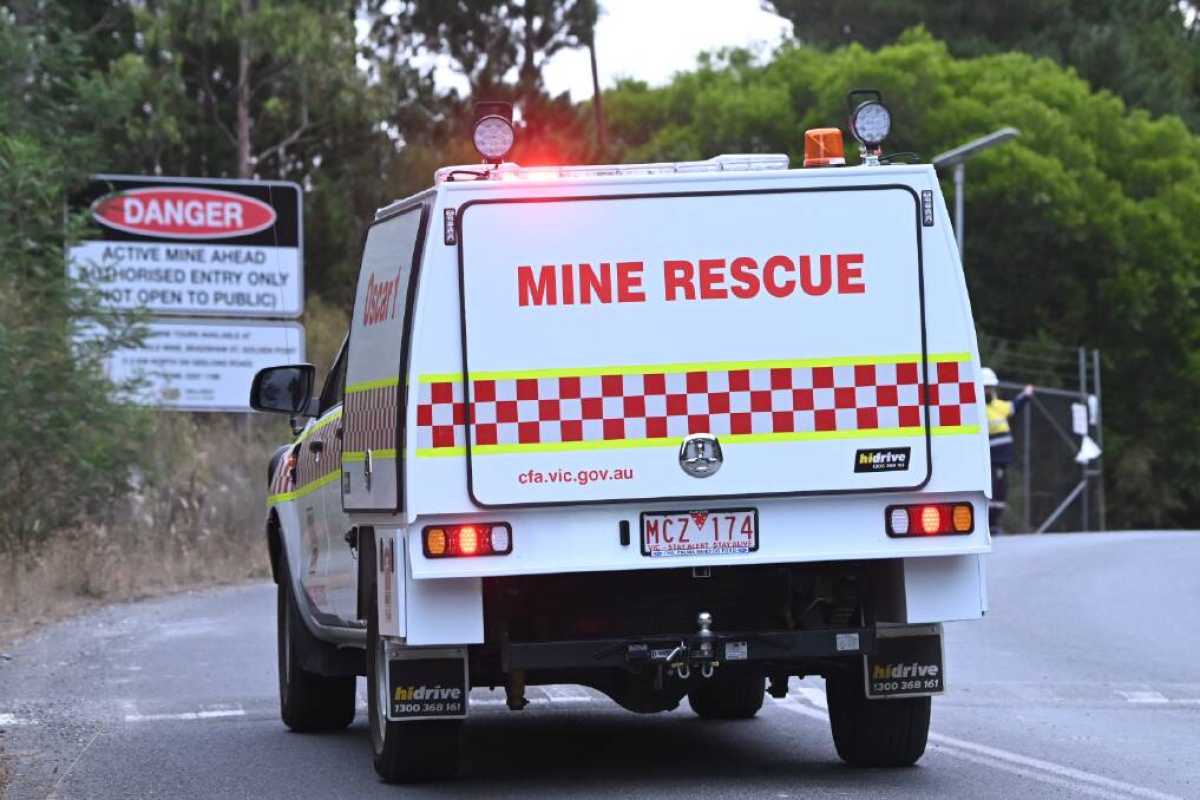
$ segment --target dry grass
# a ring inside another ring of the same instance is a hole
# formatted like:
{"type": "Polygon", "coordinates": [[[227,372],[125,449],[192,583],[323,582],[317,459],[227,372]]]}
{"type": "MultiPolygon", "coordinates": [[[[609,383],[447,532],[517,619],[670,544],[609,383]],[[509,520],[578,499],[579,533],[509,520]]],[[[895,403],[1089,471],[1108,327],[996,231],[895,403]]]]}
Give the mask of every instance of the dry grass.
{"type": "MultiPolygon", "coordinates": [[[[38,626],[104,603],[141,598],[198,586],[231,583],[269,575],[264,529],[267,463],[275,447],[292,439],[285,420],[279,415],[190,414],[160,411],[156,417],[156,437],[145,472],[134,477],[134,492],[113,507],[95,509],[74,529],[57,533],[20,562],[18,586],[12,586],[10,563],[0,563],[0,647],[38,626]]],[[[309,360],[317,365],[320,379],[340,345],[348,323],[343,311],[311,297],[304,319],[309,360]]]]}
{"type": "Polygon", "coordinates": [[[76,528],[53,536],[19,564],[17,587],[12,586],[7,565],[0,572],[0,642],[11,640],[44,623],[102,603],[139,598],[195,586],[234,582],[269,575],[263,527],[266,491],[266,466],[273,447],[289,438],[285,423],[279,417],[163,413],[158,420],[156,446],[148,470],[135,481],[136,489],[118,506],[100,510],[76,528]]]}

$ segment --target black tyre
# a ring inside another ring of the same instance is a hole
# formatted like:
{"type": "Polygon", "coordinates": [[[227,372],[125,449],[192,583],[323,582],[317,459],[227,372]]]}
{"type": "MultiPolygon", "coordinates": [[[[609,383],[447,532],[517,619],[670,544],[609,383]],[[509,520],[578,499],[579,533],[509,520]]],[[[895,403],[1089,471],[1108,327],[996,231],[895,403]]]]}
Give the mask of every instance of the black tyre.
{"type": "Polygon", "coordinates": [[[755,716],[762,706],[765,689],[765,676],[752,672],[729,672],[719,667],[712,677],[699,684],[688,692],[688,699],[693,711],[703,719],[718,719],[722,720],[749,719],[755,716]]]}
{"type": "Polygon", "coordinates": [[[835,747],[842,760],[855,767],[896,767],[911,766],[922,756],[926,747],[931,711],[931,699],[926,697],[879,700],[870,700],[865,695],[862,673],[857,669],[827,677],[826,685],[829,714],[835,747]]]}
{"type": "Polygon", "coordinates": [[[367,606],[367,673],[370,738],[375,770],[386,783],[407,783],[453,777],[458,772],[462,749],[461,739],[462,725],[461,720],[437,720],[402,722],[389,722],[386,716],[390,699],[386,676],[386,655],[383,639],[379,636],[377,597],[375,582],[377,549],[374,536],[367,536],[360,543],[360,557],[364,558],[363,574],[368,585],[364,587],[367,606]]]}
{"type": "Polygon", "coordinates": [[[286,556],[283,555],[277,592],[277,637],[280,707],[282,720],[290,729],[300,732],[334,731],[346,728],[354,720],[356,697],[355,677],[328,677],[304,670],[302,655],[305,648],[322,646],[306,627],[299,614],[286,565],[286,556]]]}

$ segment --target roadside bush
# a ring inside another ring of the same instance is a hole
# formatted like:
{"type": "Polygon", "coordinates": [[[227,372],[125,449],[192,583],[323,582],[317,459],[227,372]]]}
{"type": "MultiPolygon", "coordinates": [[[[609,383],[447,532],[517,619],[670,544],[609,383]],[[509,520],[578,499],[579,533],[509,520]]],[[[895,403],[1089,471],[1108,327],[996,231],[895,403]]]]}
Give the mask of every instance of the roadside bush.
{"type": "Polygon", "coordinates": [[[73,36],[51,37],[34,19],[25,24],[6,8],[0,8],[0,409],[0,556],[8,560],[7,581],[15,603],[20,558],[43,548],[50,537],[100,513],[127,493],[134,468],[140,463],[150,430],[148,414],[113,401],[115,387],[103,373],[104,356],[113,348],[137,339],[136,318],[100,314],[91,294],[67,281],[63,248],[81,234],[83,220],[63,213],[69,193],[84,178],[92,151],[82,127],[88,123],[94,87],[78,79],[78,42],[73,36]],[[85,327],[90,331],[87,344],[79,344],[78,336],[85,327]]]}

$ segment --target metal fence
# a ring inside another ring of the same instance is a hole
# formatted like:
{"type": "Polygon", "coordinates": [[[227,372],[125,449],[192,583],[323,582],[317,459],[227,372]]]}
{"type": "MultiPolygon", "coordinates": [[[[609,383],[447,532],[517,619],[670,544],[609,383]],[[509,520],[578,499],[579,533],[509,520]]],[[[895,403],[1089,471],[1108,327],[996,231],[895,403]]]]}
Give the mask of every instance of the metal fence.
{"type": "Polygon", "coordinates": [[[1083,348],[1068,348],[1044,342],[1008,340],[1000,337],[980,335],[980,344],[984,364],[994,369],[1000,377],[1000,395],[1009,400],[1030,383],[1036,388],[1032,399],[1011,422],[1014,436],[1014,460],[1009,472],[1008,507],[999,527],[1008,532],[1034,532],[1106,529],[1102,456],[1084,463],[1077,461],[1086,436],[1103,451],[1100,351],[1083,348]]]}

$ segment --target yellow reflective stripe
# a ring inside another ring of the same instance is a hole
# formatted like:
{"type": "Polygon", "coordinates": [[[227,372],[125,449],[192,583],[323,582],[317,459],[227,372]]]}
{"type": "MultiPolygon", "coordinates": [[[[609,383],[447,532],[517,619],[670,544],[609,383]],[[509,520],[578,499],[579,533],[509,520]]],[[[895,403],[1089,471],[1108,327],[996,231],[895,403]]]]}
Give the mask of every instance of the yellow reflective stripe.
{"type": "Polygon", "coordinates": [[[279,503],[292,501],[308,495],[314,491],[335,481],[340,478],[340,471],[336,470],[289,492],[272,495],[267,498],[267,506],[270,507],[279,503]]]}
{"type": "Polygon", "coordinates": [[[345,393],[348,394],[359,393],[379,388],[387,388],[398,385],[399,381],[397,377],[391,377],[358,382],[346,386],[345,393]]]}
{"type": "MultiPolygon", "coordinates": [[[[856,356],[796,359],[745,361],[698,362],[597,367],[557,368],[529,370],[471,372],[472,380],[508,380],[528,378],[543,378],[638,374],[673,373],[751,369],[798,368],[891,364],[920,361],[920,354],[897,354],[882,356],[856,356]]],[[[421,375],[418,380],[422,384],[462,381],[463,373],[434,373],[421,375]]],[[[971,360],[971,354],[964,352],[929,354],[929,362],[964,362],[971,360]]]]}
{"type": "Polygon", "coordinates": [[[430,374],[423,374],[419,376],[418,383],[425,384],[451,382],[460,382],[462,379],[462,373],[432,373],[430,374]]]}
{"type": "Polygon", "coordinates": [[[342,414],[342,410],[339,406],[335,411],[329,412],[328,416],[324,417],[312,426],[305,430],[293,443],[293,445],[301,443],[318,431],[326,427],[341,418],[342,414]]]}
{"type": "MultiPolygon", "coordinates": [[[[366,451],[350,451],[342,453],[342,459],[344,463],[352,463],[365,461],[366,451]]],[[[383,458],[395,458],[397,454],[396,449],[374,449],[370,451],[374,457],[383,458]]]]}
{"type": "Polygon", "coordinates": [[[947,426],[936,426],[931,429],[932,436],[943,436],[972,434],[978,434],[981,430],[980,426],[976,424],[969,425],[947,426]]]}
{"type": "MultiPolygon", "coordinates": [[[[535,452],[560,452],[629,449],[653,447],[679,447],[680,437],[559,442],[498,445],[479,445],[472,448],[473,455],[493,455],[535,452]]],[[[731,434],[718,437],[722,445],[827,440],[845,440],[896,437],[916,437],[924,435],[925,427],[871,429],[840,431],[810,431],[752,434],[731,434]]],[[[465,447],[418,448],[415,455],[420,458],[462,456],[467,452],[465,447]]],[[[956,426],[937,426],[929,430],[934,437],[980,433],[979,425],[960,425],[956,426]]]]}

